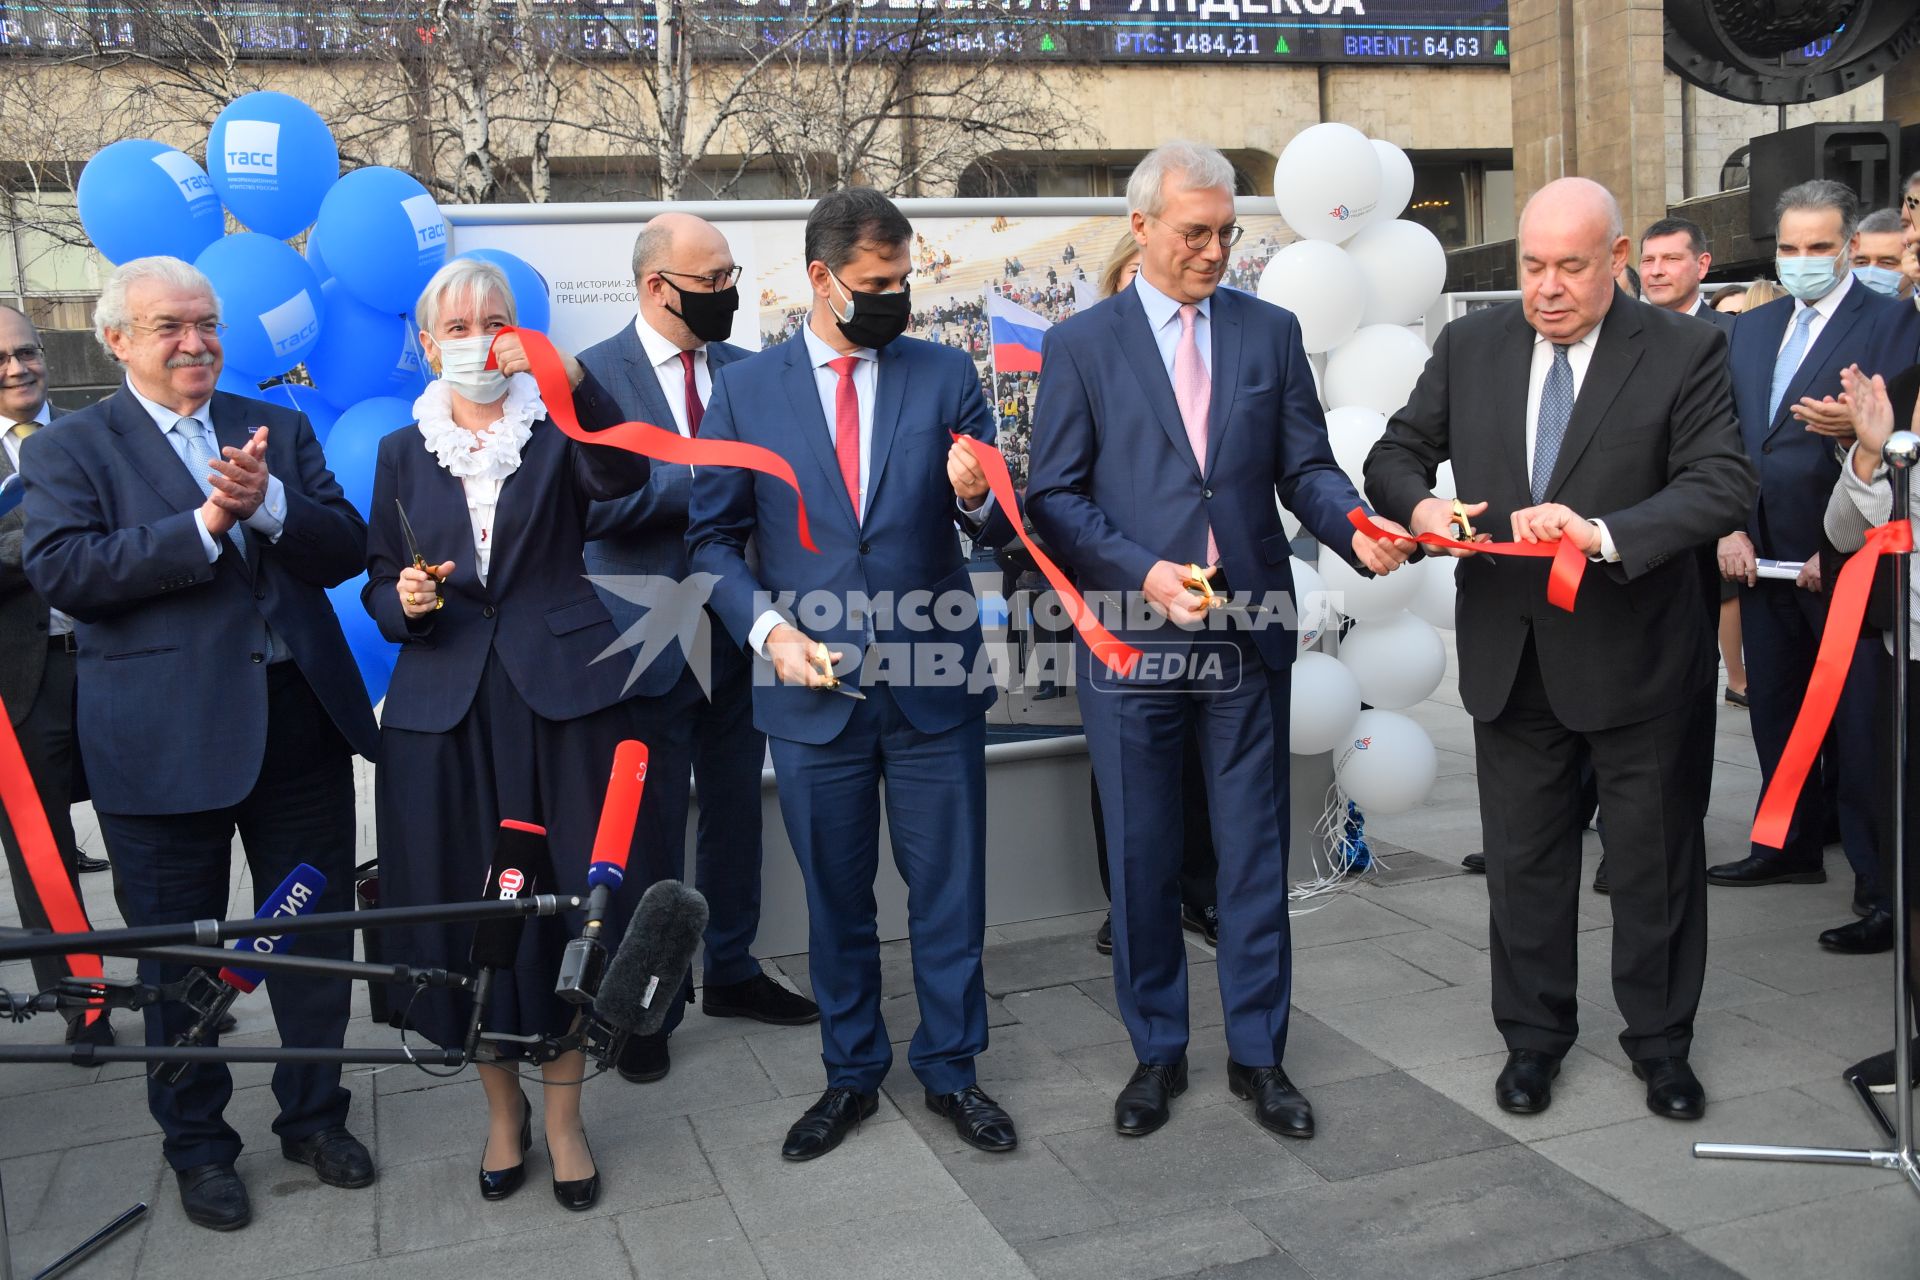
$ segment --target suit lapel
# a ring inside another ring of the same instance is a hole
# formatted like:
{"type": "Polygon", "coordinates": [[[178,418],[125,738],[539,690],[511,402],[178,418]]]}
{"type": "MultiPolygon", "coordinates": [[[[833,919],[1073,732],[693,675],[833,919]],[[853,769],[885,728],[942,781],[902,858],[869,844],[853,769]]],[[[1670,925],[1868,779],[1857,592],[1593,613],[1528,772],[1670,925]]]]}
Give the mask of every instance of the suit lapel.
{"type": "Polygon", "coordinates": [[[670,430],[674,428],[675,420],[670,405],[666,402],[662,385],[643,344],[630,324],[622,333],[622,352],[626,366],[625,372],[635,403],[639,405],[646,421],[670,430]]]}
{"type": "Polygon", "coordinates": [[[874,506],[884,468],[897,435],[910,368],[905,349],[896,344],[879,350],[875,378],[875,395],[866,497],[866,513],[870,513],[874,506]]]}
{"type": "Polygon", "coordinates": [[[1619,293],[1604,322],[1578,394],[1562,445],[1547,487],[1546,500],[1553,501],[1575,463],[1593,439],[1604,416],[1625,385],[1642,353],[1640,316],[1636,309],[1639,305],[1619,293]]]}
{"type": "Polygon", "coordinates": [[[202,504],[205,496],[153,419],[124,384],[109,403],[108,422],[122,439],[122,454],[172,510],[190,512],[202,504]]]}
{"type": "MultiPolygon", "coordinates": [[[[826,490],[835,496],[834,508],[858,531],[858,522],[834,452],[834,442],[822,408],[804,334],[797,334],[787,342],[788,365],[783,378],[793,409],[797,429],[826,484],[826,490]]],[[[878,405],[874,419],[878,422],[878,405]]]]}
{"type": "Polygon", "coordinates": [[[1750,330],[1757,334],[1751,343],[1743,341],[1739,349],[1742,359],[1733,364],[1732,375],[1736,380],[1736,399],[1741,387],[1751,387],[1757,400],[1747,402],[1758,405],[1753,412],[1741,414],[1739,425],[1743,441],[1750,455],[1757,454],[1772,427],[1758,412],[1767,406],[1773,368],[1787,328],[1796,310],[1792,298],[1782,298],[1736,318],[1736,330],[1745,336],[1750,330]]]}
{"type": "Polygon", "coordinates": [[[1213,476],[1239,387],[1240,354],[1242,331],[1240,309],[1226,298],[1227,290],[1216,290],[1210,307],[1211,351],[1211,388],[1205,476],[1213,476]]]}
{"type": "Polygon", "coordinates": [[[1530,504],[1530,477],[1528,473],[1526,408],[1535,332],[1527,323],[1521,305],[1514,303],[1496,364],[1499,373],[1491,379],[1494,405],[1490,425],[1495,432],[1500,452],[1510,461],[1516,493],[1520,496],[1515,509],[1530,504]]]}
{"type": "MultiPolygon", "coordinates": [[[[1869,291],[1856,283],[1822,327],[1819,335],[1803,355],[1781,398],[1780,406],[1769,425],[1767,436],[1771,436],[1792,420],[1791,407],[1809,392],[1817,371],[1862,319],[1869,291]]],[[[1797,310],[1788,312],[1791,317],[1797,314],[1797,310]]]]}
{"type": "Polygon", "coordinates": [[[1195,458],[1174,396],[1172,385],[1144,310],[1134,289],[1126,289],[1118,295],[1111,315],[1116,337],[1129,369],[1177,456],[1192,468],[1197,479],[1201,477],[1201,461],[1195,458]]]}

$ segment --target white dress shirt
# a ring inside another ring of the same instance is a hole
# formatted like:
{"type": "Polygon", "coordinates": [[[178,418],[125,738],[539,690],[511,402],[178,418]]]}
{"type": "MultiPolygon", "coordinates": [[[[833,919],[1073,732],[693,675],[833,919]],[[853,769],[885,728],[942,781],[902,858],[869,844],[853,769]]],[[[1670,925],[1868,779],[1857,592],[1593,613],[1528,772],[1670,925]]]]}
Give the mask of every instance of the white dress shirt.
{"type": "MultiPolygon", "coordinates": [[[[1530,365],[1525,423],[1526,475],[1530,480],[1533,470],[1539,414],[1544,385],[1554,361],[1554,342],[1536,331],[1530,365]]],[[[1567,357],[1571,369],[1576,410],[1579,395],[1605,320],[1604,315],[1585,336],[1570,344],[1567,357]]],[[[1616,562],[1620,557],[1604,522],[1587,517],[1600,530],[1602,546],[1600,555],[1590,558],[1616,562]]]]}
{"type": "MultiPolygon", "coordinates": [[[[129,380],[127,389],[148,413],[184,466],[192,469],[187,459],[188,441],[174,428],[182,418],[191,418],[199,424],[215,457],[219,457],[221,446],[211,424],[209,402],[204,402],[188,414],[182,414],[145,397],[129,380]]],[[[241,522],[270,544],[277,541],[283,531],[287,508],[283,482],[270,474],[264,499],[254,513],[241,522]]],[[[219,558],[219,544],[207,527],[203,511],[197,507],[193,514],[209,564],[219,558]]],[[[197,486],[202,477],[195,473],[192,478],[197,486]]]]}
{"type": "Polygon", "coordinates": [[[1811,351],[1824,328],[1854,285],[1853,273],[1849,270],[1842,276],[1839,285],[1823,297],[1810,304],[1796,298],[1792,314],[1776,349],[1776,355],[1786,347],[1800,318],[1802,312],[1810,308],[1817,314],[1809,323],[1806,346],[1802,352],[1802,362],[1811,351]]]}
{"type": "MultiPolygon", "coordinates": [[[[23,441],[13,434],[13,428],[19,424],[19,420],[0,415],[0,442],[15,473],[20,473],[20,452],[23,441]]],[[[73,618],[49,606],[49,635],[69,635],[74,630],[73,618]]],[[[42,428],[51,422],[50,403],[44,400],[38,413],[32,420],[42,428]]],[[[19,482],[24,483],[24,475],[19,482]]]]}
{"type": "MultiPolygon", "coordinates": [[[[684,437],[691,435],[687,418],[685,390],[685,366],[680,358],[681,349],[650,326],[643,317],[635,316],[635,330],[658,381],[678,432],[684,437]]],[[[710,401],[712,381],[705,343],[692,349],[696,393],[703,408],[710,401]]]]}
{"type": "MultiPolygon", "coordinates": [[[[1179,315],[1181,304],[1150,284],[1142,272],[1135,276],[1134,285],[1159,351],[1170,386],[1173,382],[1175,358],[1181,334],[1179,315]]],[[[1210,297],[1196,303],[1195,337],[1204,367],[1211,378],[1210,297]]]]}

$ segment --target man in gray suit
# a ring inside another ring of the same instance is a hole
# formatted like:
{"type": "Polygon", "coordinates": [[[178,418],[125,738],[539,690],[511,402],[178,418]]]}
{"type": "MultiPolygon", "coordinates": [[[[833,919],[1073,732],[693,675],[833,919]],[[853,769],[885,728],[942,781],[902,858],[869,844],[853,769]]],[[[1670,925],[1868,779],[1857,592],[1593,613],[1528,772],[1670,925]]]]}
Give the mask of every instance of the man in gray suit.
{"type": "MultiPolygon", "coordinates": [[[[752,720],[750,664],[703,608],[705,593],[691,577],[685,541],[693,468],[656,462],[645,488],[625,500],[596,503],[589,519],[586,565],[628,648],[606,659],[634,663],[631,683],[649,756],[648,794],[640,815],[643,884],[683,875],[690,778],[702,799],[696,842],[696,884],[711,906],[704,939],[703,1008],[710,1016],[738,1016],[782,1026],[817,1021],[818,1007],[767,977],[749,950],[758,928],[762,852],[760,786],[766,741],[752,720]]],[[[632,263],[639,307],[635,320],[578,356],[628,417],[698,437],[715,370],[750,353],[727,342],[738,305],[737,268],[724,235],[692,214],[668,213],[650,220],[636,240],[632,263]]],[[[661,1079],[671,1070],[667,1040],[682,1016],[685,1001],[676,1001],[659,1034],[631,1037],[618,1065],[621,1076],[636,1083],[661,1079]]]]}
{"type": "MultiPolygon", "coordinates": [[[[106,870],[107,862],[80,854],[69,814],[79,770],[74,724],[76,647],[72,619],[54,610],[27,582],[22,569],[25,512],[18,507],[0,519],[0,694],[41,798],[55,842],[77,890],[76,872],[106,870]]],[[[16,474],[24,439],[62,415],[49,404],[44,347],[29,317],[11,307],[0,306],[0,482],[16,474]]],[[[12,826],[0,813],[0,835],[22,925],[27,928],[49,928],[48,917],[29,876],[12,826]]],[[[113,1044],[113,1033],[104,1015],[88,1028],[78,1015],[68,1017],[67,1040],[113,1044]]],[[[61,957],[44,957],[32,961],[36,986],[45,991],[68,973],[61,957]]]]}

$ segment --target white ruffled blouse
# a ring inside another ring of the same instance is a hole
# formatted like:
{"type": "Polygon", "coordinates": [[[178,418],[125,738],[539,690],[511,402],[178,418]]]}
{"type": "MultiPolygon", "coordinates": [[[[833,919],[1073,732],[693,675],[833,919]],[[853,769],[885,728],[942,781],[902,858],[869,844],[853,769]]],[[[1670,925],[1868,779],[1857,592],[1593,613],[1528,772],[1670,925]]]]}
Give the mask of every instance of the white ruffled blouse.
{"type": "Polygon", "coordinates": [[[427,449],[435,455],[439,465],[462,482],[472,527],[478,576],[483,586],[487,581],[494,542],[494,519],[501,486],[520,466],[521,454],[535,424],[548,416],[534,379],[527,373],[510,376],[502,417],[478,435],[454,423],[451,411],[452,390],[443,380],[432,380],[412,408],[427,449]]]}

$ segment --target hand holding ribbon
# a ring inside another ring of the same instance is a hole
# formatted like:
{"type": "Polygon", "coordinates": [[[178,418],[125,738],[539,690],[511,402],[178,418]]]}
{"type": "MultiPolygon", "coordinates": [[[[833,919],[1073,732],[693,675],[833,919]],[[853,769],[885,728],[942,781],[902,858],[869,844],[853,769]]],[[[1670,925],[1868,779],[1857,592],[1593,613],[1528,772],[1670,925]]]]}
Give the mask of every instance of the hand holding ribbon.
{"type": "MultiPolygon", "coordinates": [[[[1578,591],[1588,562],[1587,557],[1569,537],[1553,542],[1520,542],[1464,541],[1425,531],[1412,539],[1420,545],[1438,549],[1459,550],[1482,554],[1552,559],[1547,596],[1550,603],[1565,611],[1573,612],[1578,591]]],[[[1380,527],[1368,518],[1363,508],[1355,507],[1348,515],[1349,522],[1364,535],[1381,540],[1390,540],[1404,537],[1380,527]]]]}

